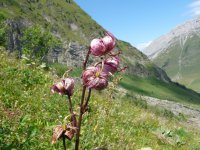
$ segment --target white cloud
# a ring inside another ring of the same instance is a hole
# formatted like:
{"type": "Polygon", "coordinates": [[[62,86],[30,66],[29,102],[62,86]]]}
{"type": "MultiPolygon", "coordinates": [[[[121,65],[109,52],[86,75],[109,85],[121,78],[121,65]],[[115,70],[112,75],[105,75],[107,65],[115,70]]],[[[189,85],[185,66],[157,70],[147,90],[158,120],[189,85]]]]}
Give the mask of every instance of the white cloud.
{"type": "Polygon", "coordinates": [[[188,6],[193,7],[199,7],[200,5],[200,0],[198,0],[193,2],[188,6]]]}
{"type": "Polygon", "coordinates": [[[191,9],[189,13],[190,14],[193,16],[195,16],[200,15],[200,0],[197,0],[195,1],[190,4],[189,5],[190,9],[191,9]]]}
{"type": "Polygon", "coordinates": [[[147,41],[149,42],[141,43],[135,46],[141,51],[142,51],[152,43],[152,41],[147,41]]]}

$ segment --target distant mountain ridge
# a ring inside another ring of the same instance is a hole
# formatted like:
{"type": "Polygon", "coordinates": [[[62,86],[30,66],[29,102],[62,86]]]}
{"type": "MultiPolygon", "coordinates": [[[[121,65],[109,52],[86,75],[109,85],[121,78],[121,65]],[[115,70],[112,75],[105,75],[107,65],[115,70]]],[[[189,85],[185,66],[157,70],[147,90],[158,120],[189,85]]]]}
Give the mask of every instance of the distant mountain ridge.
{"type": "Polygon", "coordinates": [[[197,34],[200,38],[200,16],[192,20],[188,21],[181,25],[179,25],[173,29],[168,33],[164,35],[161,36],[153,41],[149,46],[145,48],[143,52],[152,59],[156,58],[159,54],[161,52],[165,50],[170,46],[171,46],[177,42],[179,41],[181,44],[185,44],[183,43],[194,34],[197,34]]]}
{"type": "Polygon", "coordinates": [[[148,55],[149,58],[153,60],[153,62],[166,71],[168,75],[172,78],[173,81],[176,81],[186,85],[188,87],[200,92],[200,66],[199,68],[200,62],[199,64],[200,56],[200,17],[188,21],[183,24],[178,26],[173,29],[168,33],[158,38],[151,43],[144,51],[144,53],[148,55]]]}

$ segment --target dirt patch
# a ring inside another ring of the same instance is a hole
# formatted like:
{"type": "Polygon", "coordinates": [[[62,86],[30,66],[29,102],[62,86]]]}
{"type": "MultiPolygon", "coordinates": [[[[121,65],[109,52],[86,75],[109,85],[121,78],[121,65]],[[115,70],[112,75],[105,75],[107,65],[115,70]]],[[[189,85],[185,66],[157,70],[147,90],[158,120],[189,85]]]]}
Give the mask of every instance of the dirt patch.
{"type": "Polygon", "coordinates": [[[200,111],[189,107],[183,104],[181,104],[179,103],[166,100],[163,100],[151,97],[143,96],[140,97],[145,100],[146,100],[147,104],[152,106],[161,107],[159,108],[164,108],[171,111],[172,112],[176,115],[182,114],[186,116],[187,116],[187,123],[190,124],[195,127],[200,128],[200,111]]]}

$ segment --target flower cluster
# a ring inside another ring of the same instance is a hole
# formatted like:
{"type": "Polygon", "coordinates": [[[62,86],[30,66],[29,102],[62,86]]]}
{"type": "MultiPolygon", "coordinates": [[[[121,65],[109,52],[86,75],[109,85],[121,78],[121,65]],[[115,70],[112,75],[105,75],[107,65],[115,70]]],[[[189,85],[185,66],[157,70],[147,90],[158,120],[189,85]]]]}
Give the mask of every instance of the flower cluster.
{"type": "MultiPolygon", "coordinates": [[[[103,89],[107,87],[108,83],[108,79],[109,75],[114,73],[118,70],[119,64],[119,58],[118,54],[113,56],[112,56],[105,59],[100,63],[96,66],[89,67],[84,71],[82,76],[83,82],[84,85],[90,89],[102,90],[103,89]]],[[[90,47],[90,51],[92,55],[97,56],[106,56],[107,53],[109,55],[114,48],[115,46],[115,38],[111,33],[107,32],[105,37],[104,37],[101,39],[93,39],[91,42],[90,47]]]]}
{"type": "MultiPolygon", "coordinates": [[[[109,75],[113,74],[118,70],[119,66],[119,62],[120,62],[118,54],[114,55],[109,55],[114,48],[115,46],[115,37],[110,32],[106,32],[106,36],[100,39],[94,39],[91,41],[90,48],[90,53],[88,53],[98,57],[103,57],[103,56],[107,59],[103,59],[101,63],[96,63],[99,65],[91,66],[85,69],[82,75],[83,84],[88,88],[91,89],[101,90],[106,88],[108,84],[108,79],[109,75]],[[106,57],[106,56],[110,56],[111,57],[106,57]]],[[[53,85],[51,88],[52,93],[58,92],[61,95],[67,95],[71,96],[73,94],[74,86],[74,80],[71,78],[67,78],[53,85]]]]}
{"type": "Polygon", "coordinates": [[[109,76],[113,74],[118,71],[119,65],[120,64],[119,53],[117,54],[113,54],[112,51],[114,49],[115,45],[115,38],[111,33],[107,32],[106,33],[105,37],[104,37],[100,39],[94,39],[91,41],[90,48],[87,55],[84,63],[83,64],[83,71],[82,76],[83,86],[82,95],[80,103],[79,121],[77,123],[76,113],[73,112],[73,107],[71,99],[72,94],[73,96],[74,86],[74,79],[70,78],[65,78],[61,80],[61,81],[54,84],[51,88],[51,92],[53,93],[57,93],[61,95],[67,95],[68,97],[69,109],[71,116],[70,123],[63,125],[65,126],[61,125],[56,126],[53,130],[52,140],[52,144],[56,143],[57,139],[63,138],[63,143],[64,149],[66,149],[65,138],[71,140],[75,134],[76,136],[75,150],[78,150],[79,144],[80,130],[82,118],[82,116],[88,109],[88,104],[90,97],[92,88],[93,89],[98,90],[102,90],[106,88],[108,86],[108,82],[109,76]],[[96,65],[90,66],[86,68],[86,65],[88,61],[90,54],[101,58],[101,62],[97,62],[96,65]],[[88,91],[87,98],[85,98],[86,88],[86,86],[89,90],[88,91]]]}

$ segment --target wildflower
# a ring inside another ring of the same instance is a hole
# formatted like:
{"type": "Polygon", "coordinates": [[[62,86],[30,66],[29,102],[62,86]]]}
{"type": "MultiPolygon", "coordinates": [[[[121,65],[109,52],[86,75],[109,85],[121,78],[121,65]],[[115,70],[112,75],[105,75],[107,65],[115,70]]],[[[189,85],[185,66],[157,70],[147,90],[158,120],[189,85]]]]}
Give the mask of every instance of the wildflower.
{"type": "Polygon", "coordinates": [[[115,57],[111,57],[107,59],[104,61],[103,72],[108,73],[106,74],[111,73],[112,73],[112,74],[116,72],[118,70],[119,64],[119,57],[117,56],[113,56],[115,57]]]}
{"type": "Polygon", "coordinates": [[[105,54],[106,48],[102,40],[100,39],[94,39],[92,40],[90,45],[91,49],[90,48],[91,54],[93,54],[95,56],[101,56],[105,54]]]}
{"type": "Polygon", "coordinates": [[[62,135],[64,131],[63,127],[60,125],[57,126],[53,128],[53,132],[51,144],[55,144],[57,141],[62,135]]]}
{"type": "Polygon", "coordinates": [[[106,32],[106,36],[104,38],[100,39],[93,39],[91,42],[90,46],[91,50],[90,48],[91,54],[93,54],[95,56],[101,56],[106,54],[110,52],[115,46],[115,37],[110,32],[106,32]]]}
{"type": "Polygon", "coordinates": [[[110,52],[115,46],[115,39],[114,35],[109,32],[106,32],[106,35],[102,40],[106,48],[106,53],[110,52]]]}
{"type": "Polygon", "coordinates": [[[60,94],[61,95],[67,95],[71,96],[73,94],[74,86],[74,79],[70,78],[66,78],[61,81],[55,84],[51,87],[51,92],[54,93],[56,92],[60,94]]]}
{"type": "Polygon", "coordinates": [[[82,76],[83,82],[83,84],[87,87],[92,89],[93,88],[97,90],[101,90],[107,87],[108,84],[108,80],[107,79],[108,75],[104,72],[102,71],[100,67],[96,66],[98,67],[89,67],[84,71],[82,76]]]}

